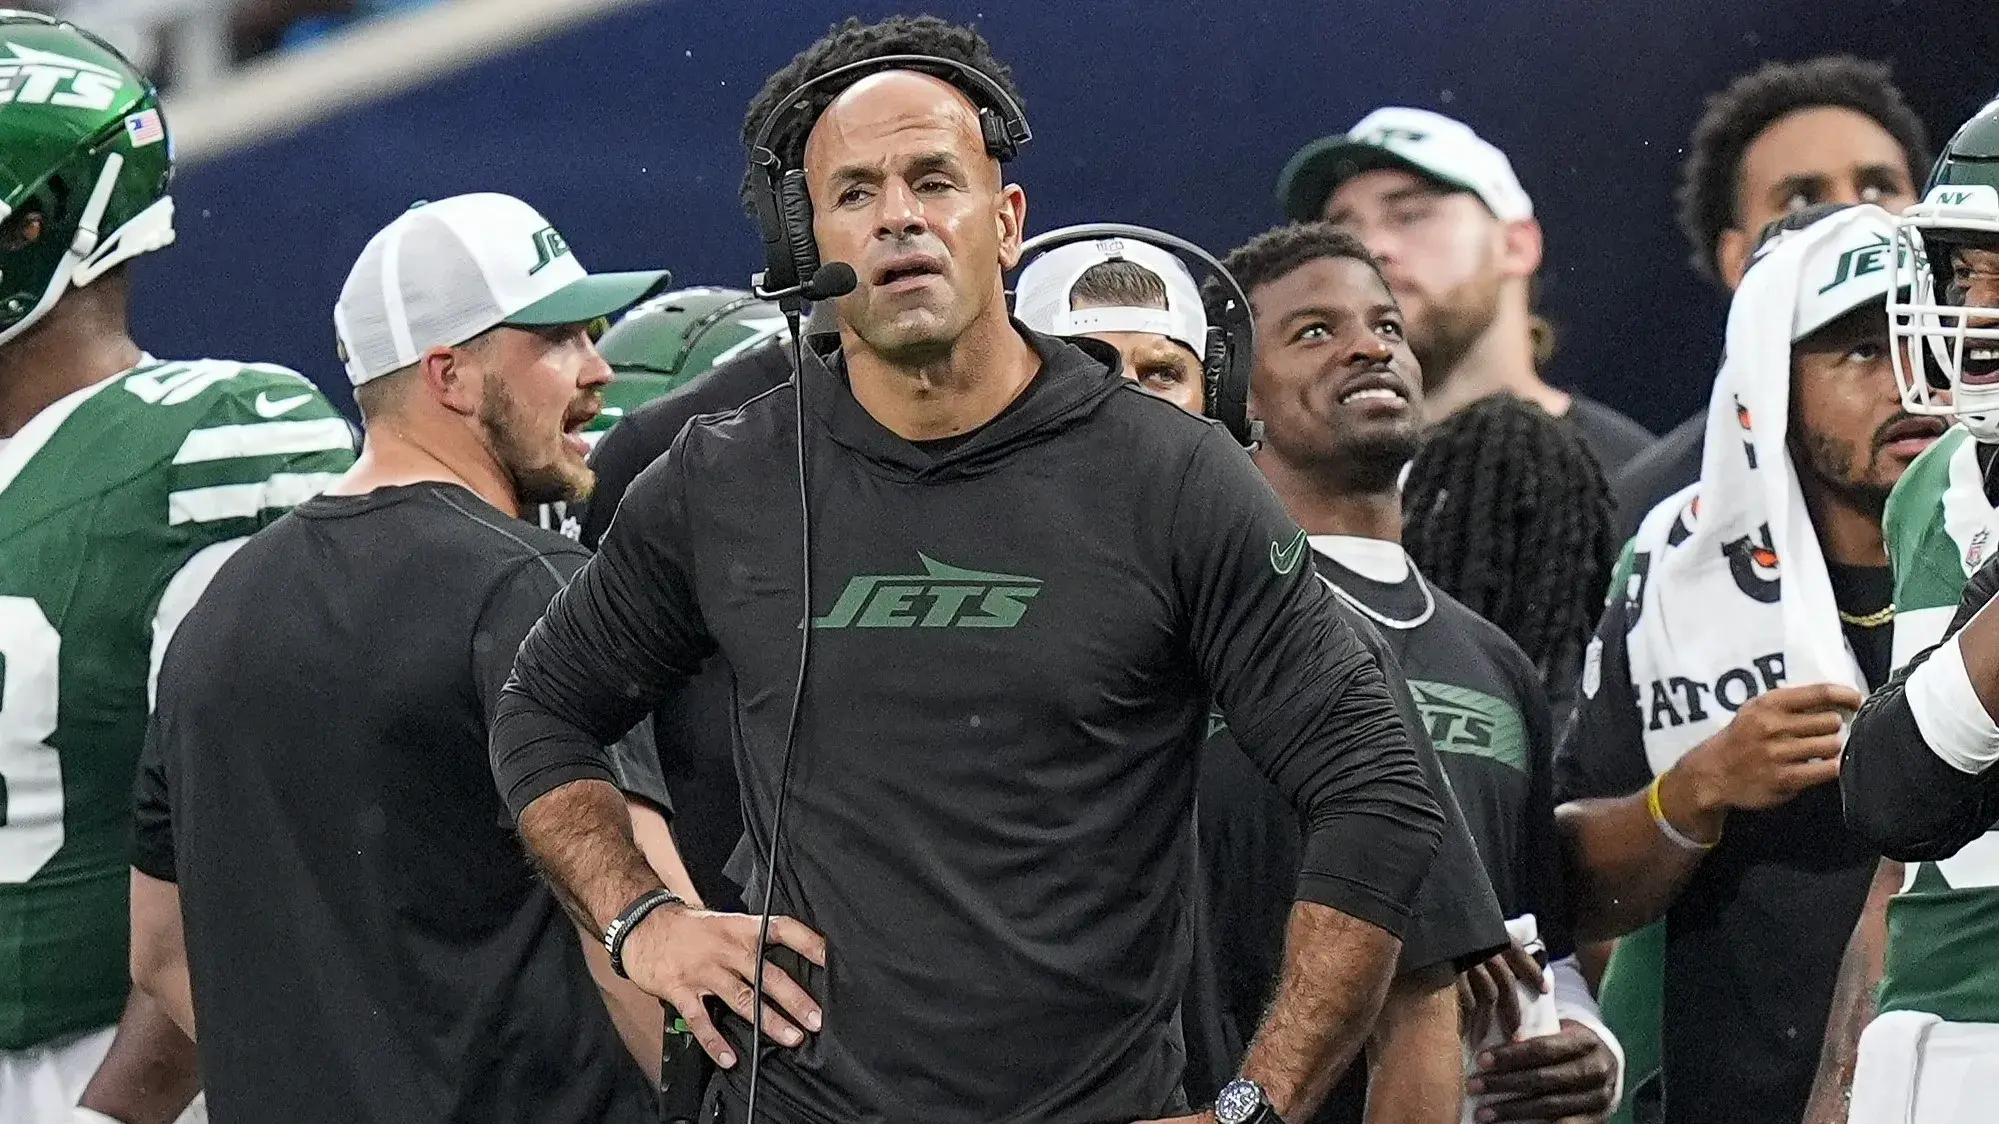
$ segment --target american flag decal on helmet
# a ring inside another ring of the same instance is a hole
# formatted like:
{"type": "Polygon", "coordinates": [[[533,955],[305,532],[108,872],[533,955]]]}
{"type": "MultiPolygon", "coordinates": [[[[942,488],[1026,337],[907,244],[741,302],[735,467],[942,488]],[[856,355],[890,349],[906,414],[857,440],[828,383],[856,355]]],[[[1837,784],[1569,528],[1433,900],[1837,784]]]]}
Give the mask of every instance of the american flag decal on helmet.
{"type": "Polygon", "coordinates": [[[126,117],[125,122],[132,147],[141,147],[161,142],[165,139],[165,131],[158,109],[148,109],[126,117]]]}

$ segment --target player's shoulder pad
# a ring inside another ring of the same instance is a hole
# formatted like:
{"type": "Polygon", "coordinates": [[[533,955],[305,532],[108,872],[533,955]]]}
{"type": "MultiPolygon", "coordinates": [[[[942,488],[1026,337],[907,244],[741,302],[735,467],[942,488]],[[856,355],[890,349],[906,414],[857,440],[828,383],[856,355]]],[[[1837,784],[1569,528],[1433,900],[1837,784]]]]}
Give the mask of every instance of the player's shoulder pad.
{"type": "Polygon", "coordinates": [[[143,405],[206,420],[209,424],[227,422],[285,421],[341,417],[328,399],[306,377],[281,365],[227,360],[201,359],[178,361],[157,361],[143,365],[122,379],[117,389],[143,405]]]}

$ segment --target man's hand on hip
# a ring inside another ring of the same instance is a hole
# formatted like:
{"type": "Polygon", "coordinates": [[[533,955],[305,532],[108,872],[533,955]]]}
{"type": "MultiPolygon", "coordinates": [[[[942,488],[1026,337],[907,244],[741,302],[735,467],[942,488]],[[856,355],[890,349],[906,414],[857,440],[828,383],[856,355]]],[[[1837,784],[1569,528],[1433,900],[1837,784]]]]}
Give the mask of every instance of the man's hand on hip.
{"type": "Polygon", "coordinates": [[[1476,1059],[1478,1068],[1466,1087],[1472,1096],[1511,1098],[1481,1105],[1474,1118],[1481,1123],[1504,1121],[1550,1121],[1556,1124],[1598,1124],[1612,1109],[1617,1066],[1616,1058],[1598,1035],[1579,1023],[1564,1019],[1558,1033],[1502,1045],[1480,1053],[1476,1059]]]}
{"type": "MultiPolygon", "coordinates": [[[[759,917],[667,906],[641,921],[626,938],[622,956],[629,977],[648,993],[673,1005],[705,1050],[723,1068],[734,1067],[735,1054],[707,1014],[706,998],[714,995],[747,1021],[753,1017],[759,917]]],[[[762,1027],[766,1036],[785,1046],[798,1046],[806,1040],[798,1024],[814,1032],[821,1028],[821,1007],[784,970],[766,960],[763,979],[765,998],[762,1027]]],[[[786,946],[821,968],[826,964],[826,943],[820,935],[790,917],[771,917],[769,933],[772,944],[786,946]]]]}

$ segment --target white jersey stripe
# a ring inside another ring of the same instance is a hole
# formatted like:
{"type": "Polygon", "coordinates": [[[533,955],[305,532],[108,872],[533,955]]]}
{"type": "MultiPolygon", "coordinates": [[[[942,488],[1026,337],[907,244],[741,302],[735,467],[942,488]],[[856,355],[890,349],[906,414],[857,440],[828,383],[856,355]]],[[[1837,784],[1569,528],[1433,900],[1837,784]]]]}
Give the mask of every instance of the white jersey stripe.
{"type": "Polygon", "coordinates": [[[339,473],[278,473],[259,483],[211,486],[172,492],[168,498],[170,524],[202,523],[241,518],[254,518],[263,510],[291,508],[320,493],[339,478],[339,473]]]}
{"type": "Polygon", "coordinates": [[[216,426],[190,431],[172,460],[177,465],[251,457],[353,449],[352,433],[344,420],[336,417],[306,420],[265,422],[216,426]]]}

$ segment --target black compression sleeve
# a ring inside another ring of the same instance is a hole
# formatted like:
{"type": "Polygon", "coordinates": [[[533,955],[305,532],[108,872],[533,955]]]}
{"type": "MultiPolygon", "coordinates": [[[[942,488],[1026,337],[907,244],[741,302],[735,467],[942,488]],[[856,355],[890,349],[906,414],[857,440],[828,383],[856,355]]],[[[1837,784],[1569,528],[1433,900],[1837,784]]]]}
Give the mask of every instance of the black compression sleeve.
{"type": "Polygon", "coordinates": [[[1554,756],[1554,799],[1558,804],[1580,799],[1624,797],[1641,790],[1652,780],[1652,769],[1644,748],[1644,720],[1630,675],[1626,638],[1628,629],[1625,601],[1615,597],[1602,617],[1586,658],[1580,694],[1554,756]]]}
{"type": "Polygon", "coordinates": [[[1552,720],[1546,695],[1531,664],[1522,656],[1515,672],[1527,733],[1529,788],[1521,825],[1521,837],[1512,881],[1521,893],[1516,913],[1534,913],[1538,931],[1552,960],[1559,960],[1574,951],[1573,924],[1564,878],[1564,865],[1554,816],[1553,745],[1552,720]]]}
{"type": "Polygon", "coordinates": [[[171,816],[171,806],[162,744],[165,733],[157,711],[148,726],[135,786],[135,831],[132,864],[138,870],[160,881],[176,882],[176,858],[171,816]]]}
{"type": "MultiPolygon", "coordinates": [[[[1999,812],[1999,769],[1975,775],[1963,773],[1938,757],[1923,737],[1907,700],[1907,680],[1937,650],[1933,646],[1911,661],[1868,699],[1853,721],[1841,763],[1840,784],[1848,827],[1878,845],[1887,857],[1905,862],[1947,858],[1992,827],[1999,812]]],[[[1999,591],[1999,555],[1976,572],[1964,590],[1958,610],[1945,633],[1946,643],[1999,591]]]]}
{"type": "Polygon", "coordinates": [[[491,737],[492,763],[499,790],[515,818],[538,796],[573,779],[600,779],[617,784],[612,758],[605,748],[647,715],[672,686],[694,672],[712,648],[693,591],[679,445],[640,475],[621,504],[621,513],[598,551],[556,598],[524,642],[496,710],[491,737]]]}
{"type": "Polygon", "coordinates": [[[1376,663],[1333,607],[1333,596],[1317,579],[1298,529],[1244,452],[1216,428],[1210,428],[1190,459],[1171,526],[1173,574],[1193,656],[1244,751],[1298,810],[1307,835],[1297,894],[1401,935],[1414,897],[1438,847],[1443,817],[1430,793],[1376,663]]]}

